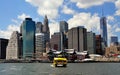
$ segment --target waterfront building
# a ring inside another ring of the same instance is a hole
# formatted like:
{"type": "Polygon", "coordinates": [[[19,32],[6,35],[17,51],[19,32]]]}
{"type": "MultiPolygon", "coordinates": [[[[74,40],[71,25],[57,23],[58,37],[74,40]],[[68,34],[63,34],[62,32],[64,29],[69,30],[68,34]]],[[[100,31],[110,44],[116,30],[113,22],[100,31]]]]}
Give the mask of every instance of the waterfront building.
{"type": "Polygon", "coordinates": [[[16,31],[15,30],[12,34],[10,39],[8,43],[6,54],[6,59],[19,59],[21,54],[20,55],[21,51],[21,49],[20,51],[21,47],[20,34],[16,31]]]}
{"type": "Polygon", "coordinates": [[[69,48],[68,47],[68,41],[67,37],[68,27],[68,23],[65,21],[60,21],[60,26],[59,24],[60,28],[59,26],[60,30],[60,34],[61,36],[60,41],[61,39],[60,44],[61,42],[60,46],[60,50],[65,49],[69,48]]]}
{"type": "Polygon", "coordinates": [[[26,18],[23,22],[21,27],[22,29],[23,45],[23,58],[30,58],[34,57],[35,47],[35,28],[36,30],[35,26],[35,22],[31,20],[33,19],[31,18],[26,18]]]}
{"type": "MultiPolygon", "coordinates": [[[[104,47],[107,47],[107,26],[106,17],[101,17],[100,20],[100,30],[102,41],[104,47]]],[[[104,48],[103,47],[103,49],[104,49],[104,48]]]]}
{"type": "Polygon", "coordinates": [[[6,59],[6,50],[8,43],[8,39],[0,38],[0,59],[6,59]]]}
{"type": "Polygon", "coordinates": [[[43,33],[36,33],[36,38],[35,41],[36,39],[35,44],[36,49],[35,47],[36,51],[35,49],[36,58],[40,58],[43,54],[43,53],[45,50],[45,38],[43,33]]]}
{"type": "Polygon", "coordinates": [[[68,48],[70,49],[74,49],[79,52],[82,51],[88,50],[87,49],[87,34],[86,30],[87,32],[86,28],[79,26],[81,27],[76,27],[69,30],[68,33],[68,48]]]}
{"type": "Polygon", "coordinates": [[[110,45],[118,45],[118,37],[116,36],[111,36],[110,45]]]}
{"type": "Polygon", "coordinates": [[[101,43],[102,41],[101,35],[97,35],[95,36],[96,44],[96,49],[95,53],[98,54],[102,55],[103,54],[102,47],[101,43]]]}
{"type": "Polygon", "coordinates": [[[96,47],[95,44],[96,46],[95,41],[95,33],[91,32],[87,32],[87,51],[91,54],[95,54],[96,47]]]}
{"type": "Polygon", "coordinates": [[[105,56],[110,57],[115,57],[119,55],[120,55],[120,46],[109,46],[111,47],[106,47],[105,52],[105,56]]]}
{"type": "Polygon", "coordinates": [[[61,50],[61,49],[60,46],[61,48],[60,42],[61,42],[60,38],[61,38],[60,32],[56,32],[58,33],[55,33],[52,35],[50,40],[51,48],[55,50],[61,50]]]}

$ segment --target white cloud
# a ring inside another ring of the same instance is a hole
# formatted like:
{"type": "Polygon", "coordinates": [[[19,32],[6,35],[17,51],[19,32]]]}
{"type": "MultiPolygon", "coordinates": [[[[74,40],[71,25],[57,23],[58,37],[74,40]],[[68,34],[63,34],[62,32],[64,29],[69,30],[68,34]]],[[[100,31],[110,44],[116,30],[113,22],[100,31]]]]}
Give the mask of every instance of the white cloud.
{"type": "Polygon", "coordinates": [[[120,16],[120,0],[116,0],[115,5],[117,9],[117,12],[116,10],[115,15],[120,16]]]}
{"type": "Polygon", "coordinates": [[[120,32],[120,28],[116,28],[115,31],[116,32],[120,32]]]}
{"type": "Polygon", "coordinates": [[[71,0],[71,2],[75,2],[76,3],[76,7],[77,6],[80,8],[88,8],[93,6],[105,4],[103,3],[107,2],[111,2],[116,0],[71,0]]]}
{"type": "Polygon", "coordinates": [[[25,14],[24,12],[23,14],[19,15],[18,14],[18,19],[23,20],[21,21],[26,20],[24,19],[30,17],[30,16],[25,14]]]}
{"type": "Polygon", "coordinates": [[[68,20],[69,28],[69,29],[73,27],[81,26],[85,26],[83,27],[87,28],[88,31],[98,32],[99,30],[100,25],[99,22],[99,18],[97,14],[92,15],[89,13],[81,13],[74,15],[72,18],[68,20]]]}
{"type": "Polygon", "coordinates": [[[37,10],[38,14],[42,16],[47,15],[49,19],[54,19],[59,15],[58,12],[59,14],[58,10],[61,5],[62,5],[64,0],[27,0],[25,1],[33,5],[38,8],[37,10]]]}
{"type": "Polygon", "coordinates": [[[7,30],[0,30],[0,37],[3,38],[9,39],[13,31],[19,31],[19,26],[15,25],[8,25],[8,26],[7,30]]]}
{"type": "Polygon", "coordinates": [[[55,21],[51,21],[53,22],[49,23],[50,33],[51,36],[54,32],[59,32],[59,23],[55,21]]]}
{"type": "Polygon", "coordinates": [[[63,8],[62,12],[65,14],[74,14],[75,12],[75,11],[71,9],[66,6],[63,6],[63,8]]]}
{"type": "Polygon", "coordinates": [[[107,16],[107,20],[110,21],[114,21],[115,20],[114,16],[107,16]]]}

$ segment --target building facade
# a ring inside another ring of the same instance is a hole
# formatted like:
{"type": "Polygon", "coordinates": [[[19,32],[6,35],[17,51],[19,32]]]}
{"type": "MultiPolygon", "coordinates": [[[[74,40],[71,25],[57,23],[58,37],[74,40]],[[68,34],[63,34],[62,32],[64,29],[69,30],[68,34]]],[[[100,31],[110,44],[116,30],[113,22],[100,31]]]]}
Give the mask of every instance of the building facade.
{"type": "Polygon", "coordinates": [[[119,44],[118,41],[118,37],[116,36],[111,36],[110,45],[118,45],[119,44]]]}
{"type": "Polygon", "coordinates": [[[86,51],[87,49],[87,33],[85,28],[83,27],[77,27],[70,29],[68,32],[68,48],[70,49],[74,49],[78,51],[78,52],[82,51],[86,51]]]}
{"type": "Polygon", "coordinates": [[[36,27],[36,33],[42,33],[43,31],[43,26],[41,22],[37,22],[36,27]]]}
{"type": "Polygon", "coordinates": [[[60,28],[59,26],[60,30],[60,34],[61,36],[60,41],[61,39],[60,44],[61,42],[60,46],[60,50],[65,49],[69,48],[68,47],[68,40],[67,36],[68,28],[68,23],[65,21],[60,21],[60,26],[59,24],[60,28]]]}
{"type": "Polygon", "coordinates": [[[96,39],[96,49],[95,53],[98,54],[102,55],[103,54],[102,47],[102,43],[101,45],[102,40],[101,35],[96,35],[95,39],[96,37],[95,41],[96,39]]]}
{"type": "Polygon", "coordinates": [[[96,47],[95,40],[95,33],[91,32],[87,32],[87,51],[91,54],[95,54],[96,47]]]}
{"type": "Polygon", "coordinates": [[[61,36],[59,32],[57,33],[55,33],[52,35],[50,40],[51,48],[55,50],[61,50],[61,47],[60,49],[61,45],[60,46],[61,39],[60,41],[61,36]]]}
{"type": "Polygon", "coordinates": [[[0,38],[0,59],[6,59],[6,50],[8,43],[8,39],[6,39],[0,38]]]}
{"type": "Polygon", "coordinates": [[[19,59],[21,54],[20,55],[21,51],[21,49],[20,51],[21,47],[20,34],[16,31],[15,30],[12,34],[10,39],[8,43],[6,54],[6,59],[19,59]]]}
{"type": "Polygon", "coordinates": [[[106,17],[101,17],[100,20],[100,30],[102,41],[104,46],[107,47],[107,26],[106,17]]]}
{"type": "Polygon", "coordinates": [[[36,58],[40,58],[43,54],[43,53],[45,50],[45,43],[44,34],[42,33],[36,33],[36,38],[35,45],[36,49],[35,47],[36,51],[35,49],[36,58]]]}
{"type": "Polygon", "coordinates": [[[27,18],[23,21],[22,26],[22,30],[23,44],[23,58],[30,58],[34,57],[35,49],[35,30],[36,30],[35,26],[35,22],[31,20],[33,19],[31,18],[27,18]]]}

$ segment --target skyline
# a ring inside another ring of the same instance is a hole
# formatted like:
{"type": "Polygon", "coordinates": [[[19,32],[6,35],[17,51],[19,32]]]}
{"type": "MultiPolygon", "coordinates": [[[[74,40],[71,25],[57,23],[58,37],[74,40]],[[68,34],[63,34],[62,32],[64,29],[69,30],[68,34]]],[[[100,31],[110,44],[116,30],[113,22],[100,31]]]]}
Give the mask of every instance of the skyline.
{"type": "Polygon", "coordinates": [[[71,27],[84,26],[88,31],[92,31],[96,33],[96,34],[100,34],[100,17],[102,17],[102,10],[103,8],[104,15],[107,19],[108,35],[108,41],[110,40],[110,36],[113,35],[117,35],[120,42],[120,22],[120,9],[119,4],[120,6],[120,1],[118,0],[100,0],[102,1],[94,0],[90,0],[92,1],[86,0],[87,1],[79,0],[58,0],[60,1],[52,0],[22,0],[18,1],[14,0],[14,1],[1,0],[0,9],[1,9],[0,20],[0,38],[10,38],[11,35],[13,31],[17,30],[17,31],[21,30],[19,26],[23,23],[21,22],[26,18],[24,17],[29,17],[33,18],[33,21],[39,22],[37,21],[43,22],[43,19],[45,15],[47,15],[49,20],[50,33],[52,34],[59,31],[59,22],[63,20],[67,21],[69,26],[69,29],[73,28],[71,27]]]}

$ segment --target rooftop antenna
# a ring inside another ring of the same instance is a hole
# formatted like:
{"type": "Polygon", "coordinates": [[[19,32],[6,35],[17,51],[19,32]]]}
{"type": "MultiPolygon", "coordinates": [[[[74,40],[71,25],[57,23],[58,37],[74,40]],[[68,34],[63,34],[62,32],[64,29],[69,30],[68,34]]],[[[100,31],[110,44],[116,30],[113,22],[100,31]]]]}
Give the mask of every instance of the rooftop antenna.
{"type": "Polygon", "coordinates": [[[102,9],[102,18],[104,15],[104,8],[103,5],[101,11],[102,9]]]}

